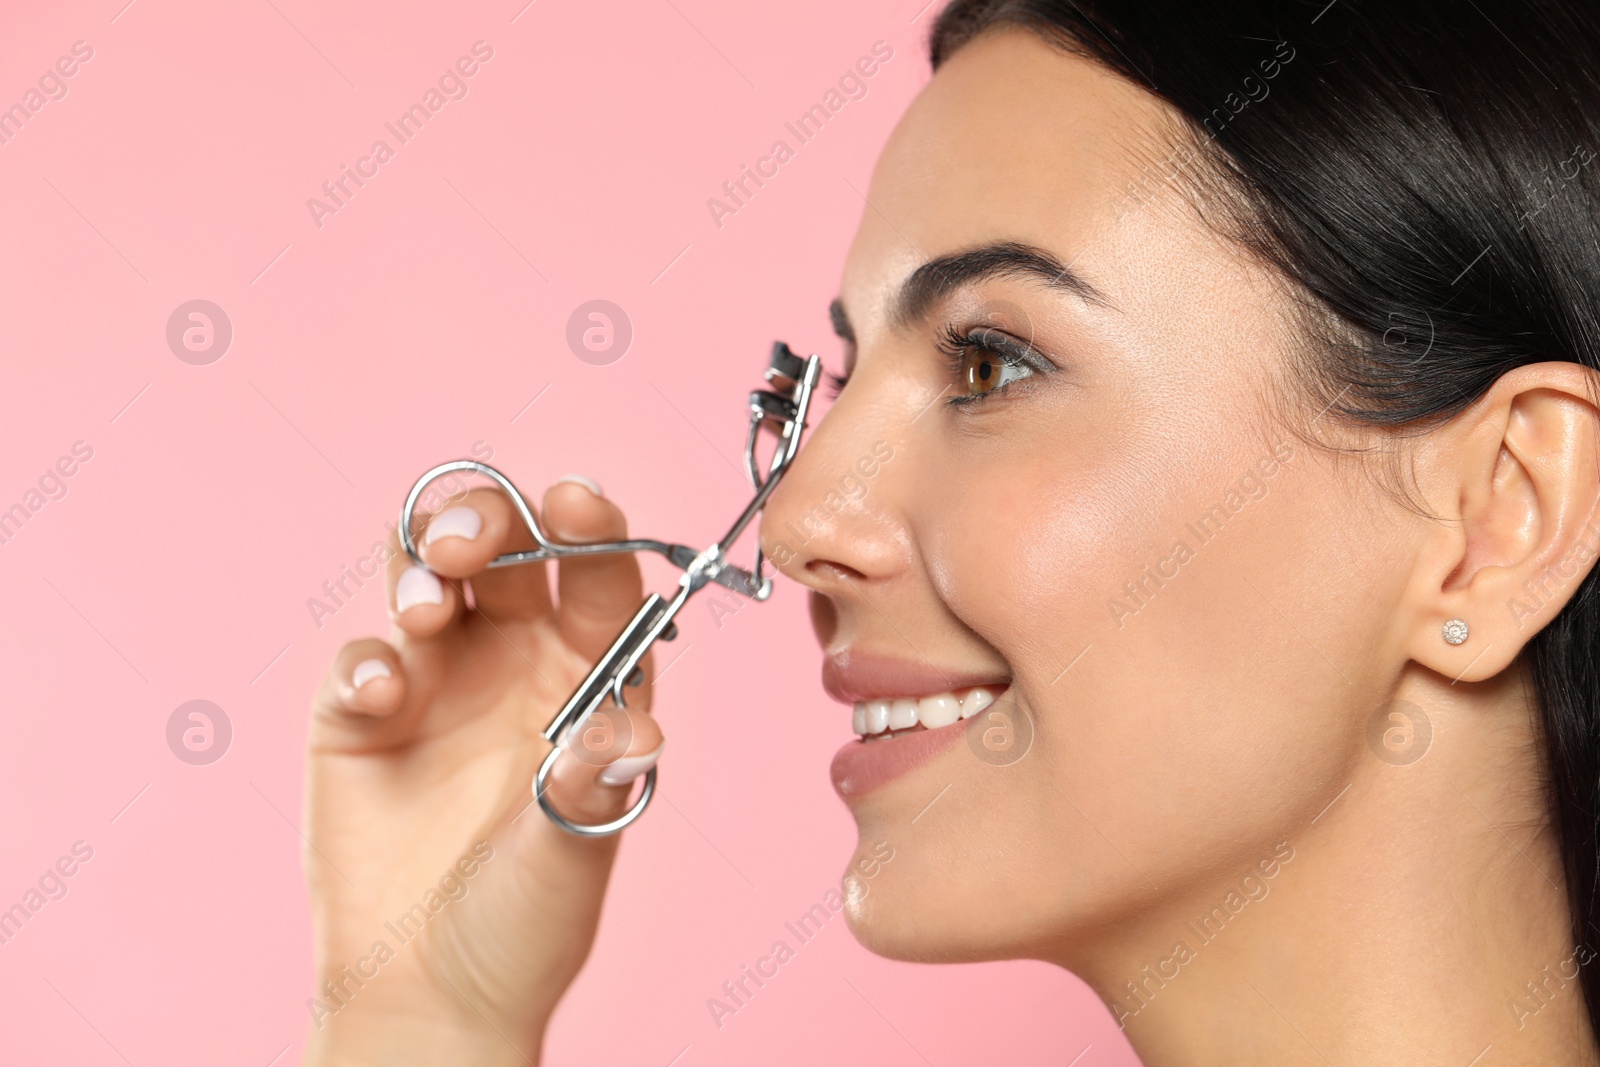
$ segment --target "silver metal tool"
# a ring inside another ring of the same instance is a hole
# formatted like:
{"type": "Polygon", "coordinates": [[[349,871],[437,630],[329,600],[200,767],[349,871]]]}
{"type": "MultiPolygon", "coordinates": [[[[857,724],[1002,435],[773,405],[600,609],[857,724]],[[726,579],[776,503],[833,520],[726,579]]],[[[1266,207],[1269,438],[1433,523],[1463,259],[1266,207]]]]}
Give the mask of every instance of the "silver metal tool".
{"type": "Polygon", "coordinates": [[[687,546],[646,539],[574,545],[550,542],[521,493],[506,475],[486,464],[464,460],[443,463],[426,472],[413,486],[403,505],[398,530],[406,554],[420,566],[426,566],[417,550],[412,530],[415,508],[425,488],[435,479],[457,471],[478,473],[497,483],[504,491],[539,547],[500,555],[488,564],[490,568],[591,555],[643,551],[658,552],[684,571],[670,600],[653,592],[541,734],[555,745],[540,766],[533,788],[540,807],[555,824],[573,834],[596,837],[616,833],[642,815],[654,793],[658,770],[649,769],[640,796],[628,812],[609,822],[589,825],[571,822],[554,809],[545,792],[549,775],[568,738],[576,736],[609,696],[617,708],[626,708],[624,688],[642,682],[641,660],[655,640],[672,640],[678,634],[674,618],[692,595],[709,583],[716,583],[753,600],[766,600],[772,592],[772,579],[763,574],[764,559],[757,546],[754,567],[748,571],[729,562],[727,552],[764,505],[798,451],[813,393],[821,373],[820,356],[798,357],[782,342],[775,342],[765,378],[770,388],[751,392],[745,459],[755,496],[720,540],[700,551],[687,546]],[[756,450],[763,428],[777,435],[774,451],[763,476],[756,450]]]}

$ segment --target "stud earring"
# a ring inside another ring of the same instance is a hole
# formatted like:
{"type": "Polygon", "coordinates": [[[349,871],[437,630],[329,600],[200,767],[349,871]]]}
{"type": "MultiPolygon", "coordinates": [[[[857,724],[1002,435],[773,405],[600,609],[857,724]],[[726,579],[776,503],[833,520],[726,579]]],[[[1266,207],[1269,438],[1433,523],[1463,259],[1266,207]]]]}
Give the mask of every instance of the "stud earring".
{"type": "Polygon", "coordinates": [[[1442,636],[1444,641],[1451,645],[1460,645],[1468,639],[1469,629],[1467,622],[1458,618],[1453,618],[1445,623],[1442,628],[1442,636]]]}

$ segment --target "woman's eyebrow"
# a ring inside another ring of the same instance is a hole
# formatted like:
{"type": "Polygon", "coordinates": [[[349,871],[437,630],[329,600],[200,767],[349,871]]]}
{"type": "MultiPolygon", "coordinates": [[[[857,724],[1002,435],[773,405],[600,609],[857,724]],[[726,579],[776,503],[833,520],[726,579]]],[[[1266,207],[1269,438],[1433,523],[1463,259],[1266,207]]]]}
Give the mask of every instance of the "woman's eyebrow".
{"type": "Polygon", "coordinates": [[[852,345],[856,342],[855,332],[846,312],[841,299],[836,297],[830,304],[828,310],[833,330],[838,337],[852,345]]]}
{"type": "Polygon", "coordinates": [[[1045,250],[1019,242],[1000,242],[957,253],[937,257],[916,268],[904,281],[890,308],[890,320],[902,327],[920,320],[936,302],[966,284],[993,277],[1025,276],[1041,280],[1049,287],[1074,294],[1087,302],[1115,310],[1114,306],[1090,283],[1045,250]]]}

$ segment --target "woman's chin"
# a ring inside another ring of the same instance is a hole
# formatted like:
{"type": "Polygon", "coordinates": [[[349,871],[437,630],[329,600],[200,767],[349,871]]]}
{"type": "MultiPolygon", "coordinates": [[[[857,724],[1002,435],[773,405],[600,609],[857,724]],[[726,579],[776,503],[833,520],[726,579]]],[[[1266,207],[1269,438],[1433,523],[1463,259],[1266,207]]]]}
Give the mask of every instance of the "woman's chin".
{"type": "Polygon", "coordinates": [[[959,909],[915,886],[892,881],[887,870],[870,882],[860,878],[853,867],[843,880],[844,916],[853,937],[867,950],[881,957],[905,962],[932,963],[978,962],[1010,957],[1001,931],[972,926],[959,909]]]}
{"type": "Polygon", "coordinates": [[[884,913],[884,909],[863,905],[852,905],[847,901],[844,913],[851,933],[862,946],[874,954],[884,958],[907,962],[929,963],[950,960],[943,951],[942,939],[937,930],[919,929],[916,923],[906,923],[884,913]]]}

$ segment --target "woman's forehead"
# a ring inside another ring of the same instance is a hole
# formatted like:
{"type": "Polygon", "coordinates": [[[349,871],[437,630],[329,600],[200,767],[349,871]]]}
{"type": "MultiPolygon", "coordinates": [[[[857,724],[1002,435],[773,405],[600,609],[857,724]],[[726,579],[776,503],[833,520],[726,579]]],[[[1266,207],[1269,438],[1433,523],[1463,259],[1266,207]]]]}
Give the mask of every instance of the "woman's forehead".
{"type": "MultiPolygon", "coordinates": [[[[943,64],[897,126],[878,161],[845,274],[845,288],[875,293],[898,282],[919,265],[950,253],[1003,241],[1027,241],[1069,263],[1116,224],[1133,201],[1139,176],[1171,140],[1172,122],[1163,103],[1089,60],[1067,54],[1019,28],[981,34],[943,64]]],[[[848,310],[855,321],[882,310],[851,306],[848,310]]]]}

